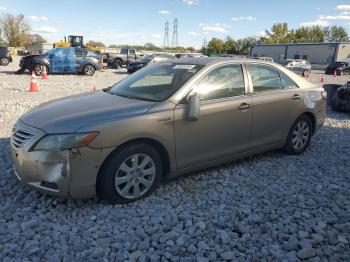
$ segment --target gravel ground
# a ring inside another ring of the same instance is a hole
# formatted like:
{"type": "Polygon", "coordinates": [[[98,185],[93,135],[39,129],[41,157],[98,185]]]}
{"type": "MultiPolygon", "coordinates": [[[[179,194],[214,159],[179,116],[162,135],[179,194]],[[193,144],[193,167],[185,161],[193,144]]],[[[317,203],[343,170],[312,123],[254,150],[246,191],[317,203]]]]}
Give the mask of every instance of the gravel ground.
{"type": "MultiPolygon", "coordinates": [[[[125,75],[124,71],[107,70],[92,77],[78,76],[50,76],[46,82],[39,80],[40,93],[27,93],[30,75],[17,76],[11,73],[17,69],[18,61],[0,69],[0,200],[0,261],[204,261],[350,261],[350,163],[349,159],[350,145],[350,116],[329,111],[325,125],[313,139],[309,150],[301,156],[288,156],[275,151],[197,172],[163,183],[156,193],[145,199],[132,204],[111,206],[94,200],[78,201],[58,199],[44,195],[21,185],[17,180],[12,170],[9,149],[10,130],[16,119],[27,110],[45,101],[64,96],[91,91],[93,85],[100,89],[112,84],[125,75]]],[[[326,78],[326,83],[344,83],[349,80],[349,76],[335,79],[331,76],[326,78]]],[[[321,74],[317,72],[311,75],[311,80],[319,82],[321,74]]]]}

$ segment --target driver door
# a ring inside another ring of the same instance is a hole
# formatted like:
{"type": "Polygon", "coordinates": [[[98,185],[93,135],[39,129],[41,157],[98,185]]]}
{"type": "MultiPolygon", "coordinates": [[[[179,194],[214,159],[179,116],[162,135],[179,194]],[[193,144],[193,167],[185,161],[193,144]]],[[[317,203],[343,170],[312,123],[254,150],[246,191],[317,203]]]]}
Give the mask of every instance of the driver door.
{"type": "Polygon", "coordinates": [[[178,104],[175,108],[174,116],[175,124],[175,135],[177,166],[180,169],[226,157],[249,150],[252,120],[252,100],[250,95],[245,93],[248,88],[245,84],[243,71],[241,64],[230,64],[217,67],[205,74],[193,87],[192,92],[197,93],[200,98],[200,115],[198,121],[190,121],[186,119],[186,110],[187,106],[186,102],[178,104]]]}
{"type": "Polygon", "coordinates": [[[50,58],[51,72],[54,73],[58,73],[63,71],[64,63],[64,48],[57,48],[55,51],[50,54],[50,58]]]}

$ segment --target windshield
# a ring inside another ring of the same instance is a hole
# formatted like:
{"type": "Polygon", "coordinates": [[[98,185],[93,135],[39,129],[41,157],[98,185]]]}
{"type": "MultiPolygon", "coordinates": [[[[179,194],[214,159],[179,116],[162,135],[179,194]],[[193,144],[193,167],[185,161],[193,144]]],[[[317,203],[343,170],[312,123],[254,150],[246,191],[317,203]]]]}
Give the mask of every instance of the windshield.
{"type": "Polygon", "coordinates": [[[153,60],[155,58],[152,56],[146,56],[142,57],[143,58],[139,61],[145,62],[149,62],[153,60]]]}
{"type": "Polygon", "coordinates": [[[127,78],[111,87],[110,93],[116,95],[134,99],[150,101],[162,101],[168,98],[197,72],[204,66],[198,65],[192,65],[172,63],[158,63],[160,64],[155,64],[138,71],[127,78]]]}
{"type": "Polygon", "coordinates": [[[50,50],[45,52],[44,55],[49,55],[54,53],[59,49],[55,48],[52,48],[54,49],[50,49],[50,50]]]}
{"type": "Polygon", "coordinates": [[[333,66],[337,66],[340,67],[338,66],[343,66],[347,63],[343,62],[335,62],[331,65],[333,66]]]}

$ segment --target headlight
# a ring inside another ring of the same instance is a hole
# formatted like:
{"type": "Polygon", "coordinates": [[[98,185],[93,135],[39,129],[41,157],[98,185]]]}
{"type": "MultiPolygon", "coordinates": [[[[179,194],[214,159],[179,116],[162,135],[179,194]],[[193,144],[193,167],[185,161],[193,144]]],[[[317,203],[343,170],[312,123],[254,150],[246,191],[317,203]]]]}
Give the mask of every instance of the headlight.
{"type": "Polygon", "coordinates": [[[77,148],[85,146],[89,144],[98,134],[98,132],[93,132],[89,133],[85,133],[67,134],[61,134],[49,135],[45,136],[40,140],[37,142],[33,149],[34,151],[39,150],[61,150],[66,149],[77,148]]]}

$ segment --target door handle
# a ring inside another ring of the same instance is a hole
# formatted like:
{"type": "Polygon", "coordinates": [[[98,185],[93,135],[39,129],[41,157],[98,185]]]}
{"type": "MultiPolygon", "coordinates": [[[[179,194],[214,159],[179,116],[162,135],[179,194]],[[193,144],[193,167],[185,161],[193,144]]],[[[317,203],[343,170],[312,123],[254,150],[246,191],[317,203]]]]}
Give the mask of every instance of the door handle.
{"type": "Polygon", "coordinates": [[[245,110],[250,108],[250,104],[244,103],[242,103],[239,107],[240,110],[245,110]]]}
{"type": "Polygon", "coordinates": [[[298,94],[294,94],[292,97],[292,99],[296,99],[295,100],[303,98],[302,97],[302,96],[298,94]]]}

